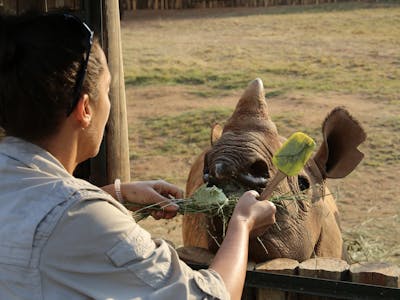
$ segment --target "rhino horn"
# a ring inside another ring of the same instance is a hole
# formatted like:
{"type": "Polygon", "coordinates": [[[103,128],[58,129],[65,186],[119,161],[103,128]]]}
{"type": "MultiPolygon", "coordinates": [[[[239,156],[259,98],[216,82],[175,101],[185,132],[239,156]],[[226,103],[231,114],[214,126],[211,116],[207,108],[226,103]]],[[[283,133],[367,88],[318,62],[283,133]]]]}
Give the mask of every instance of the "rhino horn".
{"type": "Polygon", "coordinates": [[[231,117],[227,123],[226,128],[234,127],[240,123],[240,125],[243,129],[243,125],[250,122],[254,124],[254,122],[264,122],[269,119],[268,108],[265,100],[263,83],[261,79],[257,78],[250,83],[238,102],[235,110],[231,117]]]}

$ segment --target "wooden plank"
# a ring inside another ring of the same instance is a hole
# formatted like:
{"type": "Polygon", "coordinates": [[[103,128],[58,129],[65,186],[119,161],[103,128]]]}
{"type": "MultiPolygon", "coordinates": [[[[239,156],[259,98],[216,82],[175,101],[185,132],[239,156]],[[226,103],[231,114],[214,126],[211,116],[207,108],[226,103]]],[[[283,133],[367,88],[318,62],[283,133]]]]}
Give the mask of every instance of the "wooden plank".
{"type": "MultiPolygon", "coordinates": [[[[341,281],[339,280],[345,280],[348,276],[349,265],[346,261],[334,258],[319,257],[317,258],[312,258],[299,264],[298,272],[299,276],[312,277],[341,281]]],[[[305,300],[328,299],[330,298],[323,298],[315,296],[305,296],[301,295],[297,298],[300,300],[305,300]]]]}
{"type": "Polygon", "coordinates": [[[112,183],[116,178],[120,178],[122,182],[130,181],[130,167],[129,154],[128,133],[125,88],[122,55],[121,34],[120,27],[119,4],[117,0],[104,1],[104,11],[105,21],[104,45],[103,45],[108,61],[110,71],[112,78],[110,89],[110,93],[111,109],[106,133],[107,155],[107,178],[109,183],[112,183]]]}
{"type": "MultiPolygon", "coordinates": [[[[260,264],[256,266],[255,270],[263,272],[279,274],[292,275],[296,275],[298,266],[299,266],[299,262],[295,260],[286,258],[278,258],[273,260],[260,264]]],[[[292,299],[290,300],[296,299],[296,294],[269,288],[261,288],[257,290],[256,299],[261,300],[283,300],[292,299]]]]}
{"type": "Polygon", "coordinates": [[[297,269],[300,263],[296,260],[285,258],[277,258],[257,265],[255,270],[260,271],[267,272],[281,274],[294,275],[297,273],[297,269]]]}
{"type": "Polygon", "coordinates": [[[298,270],[298,274],[301,276],[321,278],[325,279],[338,280],[345,280],[348,274],[349,266],[346,261],[334,258],[319,257],[317,258],[312,258],[301,263],[300,264],[298,270]]]}
{"type": "Polygon", "coordinates": [[[350,277],[352,282],[377,285],[397,288],[400,287],[400,268],[394,265],[386,263],[357,263],[350,266],[350,277]]]}

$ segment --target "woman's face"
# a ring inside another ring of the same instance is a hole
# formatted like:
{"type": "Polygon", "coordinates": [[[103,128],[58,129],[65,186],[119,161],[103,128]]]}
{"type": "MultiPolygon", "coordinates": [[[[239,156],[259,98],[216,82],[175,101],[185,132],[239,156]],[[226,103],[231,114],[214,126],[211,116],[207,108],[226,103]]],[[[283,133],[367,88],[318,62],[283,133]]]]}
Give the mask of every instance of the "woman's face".
{"type": "Polygon", "coordinates": [[[101,59],[104,71],[101,75],[97,86],[98,90],[98,99],[90,99],[90,105],[93,112],[93,115],[91,123],[87,131],[90,136],[88,138],[91,150],[89,156],[90,157],[94,157],[98,153],[104,132],[105,126],[109,117],[110,109],[109,91],[110,91],[111,76],[108,68],[106,59],[103,51],[100,48],[101,54],[101,59]]]}

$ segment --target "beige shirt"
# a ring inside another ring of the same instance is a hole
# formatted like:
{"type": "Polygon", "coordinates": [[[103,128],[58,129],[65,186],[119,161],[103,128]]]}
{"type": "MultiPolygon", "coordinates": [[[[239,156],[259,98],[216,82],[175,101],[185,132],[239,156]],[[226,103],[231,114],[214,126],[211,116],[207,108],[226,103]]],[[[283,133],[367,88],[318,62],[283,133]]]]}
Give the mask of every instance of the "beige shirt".
{"type": "Polygon", "coordinates": [[[7,137],[0,144],[0,246],[0,299],[180,299],[229,299],[229,295],[220,276],[212,269],[195,271],[180,260],[175,250],[163,240],[152,240],[150,234],[134,222],[130,212],[102,190],[82,180],[72,177],[51,154],[36,146],[17,138],[7,137]]]}

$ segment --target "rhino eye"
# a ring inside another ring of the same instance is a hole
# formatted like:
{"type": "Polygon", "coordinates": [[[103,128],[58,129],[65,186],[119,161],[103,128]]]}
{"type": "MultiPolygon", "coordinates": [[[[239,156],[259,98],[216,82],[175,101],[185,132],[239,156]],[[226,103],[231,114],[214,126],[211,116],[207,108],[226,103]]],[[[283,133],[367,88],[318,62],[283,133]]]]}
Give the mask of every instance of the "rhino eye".
{"type": "Polygon", "coordinates": [[[310,186],[310,182],[308,178],[302,175],[299,175],[298,177],[298,181],[299,187],[301,191],[308,189],[310,186]]]}
{"type": "Polygon", "coordinates": [[[267,164],[263,161],[262,160],[258,160],[250,166],[249,173],[253,175],[255,177],[257,177],[270,178],[267,164]]]}

